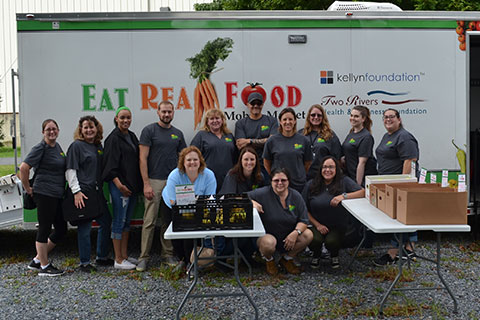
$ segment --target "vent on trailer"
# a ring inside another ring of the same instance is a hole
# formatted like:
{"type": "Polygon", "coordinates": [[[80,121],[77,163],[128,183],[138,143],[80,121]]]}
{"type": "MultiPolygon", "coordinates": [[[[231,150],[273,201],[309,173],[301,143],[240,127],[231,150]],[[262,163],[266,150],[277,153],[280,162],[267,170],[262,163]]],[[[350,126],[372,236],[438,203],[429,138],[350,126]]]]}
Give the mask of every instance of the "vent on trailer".
{"type": "Polygon", "coordinates": [[[390,3],[361,2],[341,1],[336,1],[330,5],[327,11],[402,11],[402,9],[394,4],[390,3]]]}

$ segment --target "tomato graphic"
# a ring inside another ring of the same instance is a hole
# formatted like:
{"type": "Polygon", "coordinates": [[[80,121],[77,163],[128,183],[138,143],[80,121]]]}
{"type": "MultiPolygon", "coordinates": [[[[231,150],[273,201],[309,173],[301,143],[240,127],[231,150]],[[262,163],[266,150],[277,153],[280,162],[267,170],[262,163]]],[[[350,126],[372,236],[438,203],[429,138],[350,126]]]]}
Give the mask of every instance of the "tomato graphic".
{"type": "Polygon", "coordinates": [[[463,28],[465,24],[466,23],[462,20],[458,20],[460,21],[457,21],[457,25],[463,28]]]}
{"type": "Polygon", "coordinates": [[[460,35],[461,34],[463,34],[464,30],[461,26],[457,26],[456,31],[456,33],[460,35]]]}
{"type": "Polygon", "coordinates": [[[247,100],[249,95],[253,92],[257,92],[261,94],[262,95],[264,102],[266,99],[266,92],[261,86],[260,87],[261,83],[253,83],[247,82],[248,86],[247,86],[242,90],[241,95],[242,100],[245,105],[247,104],[247,100]]]}
{"type": "Polygon", "coordinates": [[[470,21],[472,22],[469,22],[468,29],[476,30],[475,29],[476,23],[474,21],[470,21]]]}
{"type": "Polygon", "coordinates": [[[477,21],[475,25],[476,26],[476,30],[480,30],[480,21],[477,21]]]}

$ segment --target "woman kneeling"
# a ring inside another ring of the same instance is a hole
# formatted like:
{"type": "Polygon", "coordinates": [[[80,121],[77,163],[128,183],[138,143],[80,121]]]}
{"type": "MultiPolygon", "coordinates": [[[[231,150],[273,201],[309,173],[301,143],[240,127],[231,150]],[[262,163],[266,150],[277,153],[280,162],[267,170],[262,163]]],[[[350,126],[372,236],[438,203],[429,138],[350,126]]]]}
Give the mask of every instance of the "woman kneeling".
{"type": "Polygon", "coordinates": [[[278,274],[278,269],[274,259],[275,250],[284,256],[280,259],[280,265],[289,273],[298,275],[301,271],[299,267],[295,265],[293,259],[309,245],[313,238],[312,232],[307,228],[308,220],[308,215],[305,203],[300,194],[296,190],[289,188],[289,176],[287,170],[283,168],[277,168],[272,171],[271,186],[263,187],[249,192],[249,196],[259,213],[266,232],[266,234],[257,240],[257,245],[260,252],[266,261],[266,270],[268,274],[273,275],[278,274]]]}

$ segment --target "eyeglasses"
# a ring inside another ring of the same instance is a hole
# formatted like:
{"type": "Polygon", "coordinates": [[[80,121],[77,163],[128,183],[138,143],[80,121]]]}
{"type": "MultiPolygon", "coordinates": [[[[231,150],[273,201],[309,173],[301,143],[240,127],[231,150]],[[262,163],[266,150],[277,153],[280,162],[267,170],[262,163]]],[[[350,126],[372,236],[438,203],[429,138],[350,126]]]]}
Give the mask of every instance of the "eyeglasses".
{"type": "Polygon", "coordinates": [[[386,115],[388,116],[383,116],[383,120],[390,119],[391,120],[397,118],[397,116],[395,115],[389,115],[391,116],[386,115]]]}
{"type": "Polygon", "coordinates": [[[272,182],[275,183],[281,183],[279,182],[284,183],[285,183],[289,180],[287,179],[272,179],[272,182]]]}
{"type": "Polygon", "coordinates": [[[332,170],[336,168],[335,166],[331,165],[329,166],[322,166],[322,169],[328,169],[332,170]]]}
{"type": "Polygon", "coordinates": [[[322,118],[323,116],[323,114],[319,113],[312,113],[309,115],[313,118],[322,118]]]}
{"type": "Polygon", "coordinates": [[[252,106],[262,106],[263,104],[263,102],[259,100],[255,100],[250,103],[252,106]]]}

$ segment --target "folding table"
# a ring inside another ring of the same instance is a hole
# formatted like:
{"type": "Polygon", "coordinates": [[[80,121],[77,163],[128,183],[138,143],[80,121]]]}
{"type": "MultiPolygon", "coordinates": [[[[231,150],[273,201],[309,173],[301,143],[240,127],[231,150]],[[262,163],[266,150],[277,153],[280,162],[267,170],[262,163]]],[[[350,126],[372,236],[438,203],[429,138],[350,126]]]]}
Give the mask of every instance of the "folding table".
{"type": "Polygon", "coordinates": [[[255,310],[255,319],[258,319],[258,309],[256,305],[241,282],[239,277],[238,260],[242,254],[238,247],[238,238],[251,237],[259,237],[265,235],[265,231],[259,215],[255,207],[253,210],[253,229],[247,230],[215,230],[195,231],[173,232],[171,222],[164,235],[164,239],[193,239],[194,243],[193,249],[194,251],[194,279],[176,312],[176,319],[180,319],[180,313],[188,298],[202,298],[215,297],[238,296],[246,296],[248,300],[255,310]],[[234,272],[235,278],[242,292],[227,292],[207,294],[192,294],[193,291],[199,279],[197,243],[198,239],[208,238],[212,238],[216,236],[223,236],[232,239],[234,251],[232,256],[234,260],[234,272]]]}
{"type": "MultiPolygon", "coordinates": [[[[440,271],[441,267],[440,246],[441,240],[440,236],[442,232],[470,232],[470,225],[453,225],[449,224],[429,225],[406,225],[388,216],[380,210],[370,204],[366,198],[357,199],[343,200],[342,205],[367,228],[376,233],[400,233],[402,238],[398,241],[399,247],[399,253],[398,272],[396,277],[383,297],[380,306],[380,314],[383,314],[383,309],[387,298],[393,290],[405,291],[410,290],[430,290],[445,289],[451,297],[454,303],[454,312],[457,312],[457,301],[446,282],[443,278],[440,271]],[[417,255],[417,257],[436,264],[437,274],[443,286],[431,288],[394,288],[402,275],[403,257],[403,233],[406,233],[426,230],[436,232],[436,259],[431,259],[417,255]]],[[[352,260],[354,258],[364,239],[355,250],[352,260]]]]}

